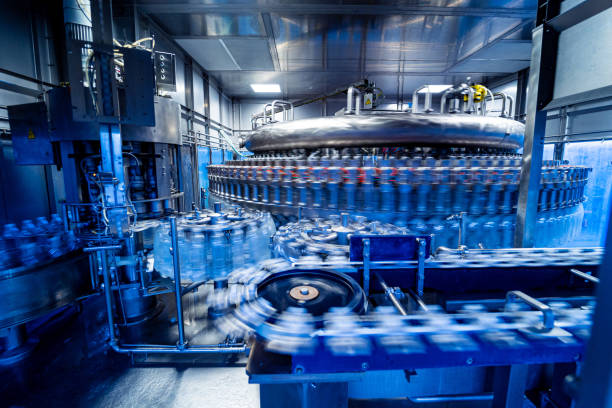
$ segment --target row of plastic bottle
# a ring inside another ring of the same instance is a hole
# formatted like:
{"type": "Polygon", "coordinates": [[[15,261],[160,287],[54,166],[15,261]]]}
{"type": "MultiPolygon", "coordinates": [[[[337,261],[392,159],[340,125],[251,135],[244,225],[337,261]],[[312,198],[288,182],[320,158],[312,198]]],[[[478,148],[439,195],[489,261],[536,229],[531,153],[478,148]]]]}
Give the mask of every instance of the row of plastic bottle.
{"type": "MultiPolygon", "coordinates": [[[[281,227],[275,237],[276,228],[270,214],[256,211],[248,211],[235,207],[229,212],[216,212],[207,210],[182,217],[177,220],[181,276],[183,280],[198,281],[212,279],[223,279],[234,270],[257,263],[270,257],[270,240],[274,235],[274,256],[292,259],[313,251],[318,254],[346,256],[347,236],[354,233],[434,235],[434,246],[457,248],[461,220],[456,217],[445,219],[437,217],[416,218],[394,224],[368,221],[364,216],[344,214],[330,216],[326,219],[303,220],[281,227]]],[[[512,248],[516,218],[514,214],[502,215],[467,215],[463,224],[462,243],[470,248],[512,248]]],[[[583,216],[582,204],[575,208],[541,212],[536,225],[536,246],[541,247],[565,245],[580,230],[583,216]]],[[[172,278],[174,274],[170,226],[169,222],[161,222],[157,227],[154,239],[155,269],[163,275],[172,278]]]]}
{"type": "Polygon", "coordinates": [[[364,216],[352,216],[347,213],[343,213],[339,215],[334,214],[325,219],[318,218],[308,219],[302,219],[297,222],[289,223],[280,227],[273,239],[273,248],[274,256],[294,262],[305,256],[316,255],[327,262],[342,261],[348,261],[349,255],[349,244],[351,235],[404,235],[412,233],[406,228],[377,221],[370,221],[364,216]]]}
{"type": "Polygon", "coordinates": [[[57,214],[53,214],[50,218],[39,217],[34,220],[24,220],[19,228],[15,223],[5,224],[2,229],[2,235],[0,241],[0,270],[21,266],[27,266],[58,257],[76,248],[76,239],[71,231],[64,231],[62,218],[57,214]]]}
{"type": "MultiPolygon", "coordinates": [[[[270,240],[276,229],[270,214],[254,211],[245,211],[235,208],[228,212],[219,212],[207,211],[189,214],[177,220],[178,247],[181,279],[195,281],[223,279],[235,269],[254,264],[270,257],[270,240]]],[[[171,251],[172,243],[171,231],[169,222],[161,222],[157,228],[154,238],[154,267],[162,276],[174,277],[174,265],[171,251]]]]}
{"type": "MultiPolygon", "coordinates": [[[[485,248],[508,248],[513,247],[513,240],[516,221],[516,214],[476,215],[467,214],[465,221],[465,231],[463,231],[463,244],[471,248],[477,248],[481,246],[485,248]]],[[[535,246],[540,247],[555,247],[567,245],[580,233],[584,216],[584,210],[582,204],[578,206],[539,212],[535,231],[535,246]]],[[[435,216],[426,218],[414,218],[407,221],[399,220],[393,223],[406,227],[415,234],[433,234],[435,247],[441,246],[453,248],[457,247],[460,227],[460,220],[456,217],[443,218],[435,216]]]]}

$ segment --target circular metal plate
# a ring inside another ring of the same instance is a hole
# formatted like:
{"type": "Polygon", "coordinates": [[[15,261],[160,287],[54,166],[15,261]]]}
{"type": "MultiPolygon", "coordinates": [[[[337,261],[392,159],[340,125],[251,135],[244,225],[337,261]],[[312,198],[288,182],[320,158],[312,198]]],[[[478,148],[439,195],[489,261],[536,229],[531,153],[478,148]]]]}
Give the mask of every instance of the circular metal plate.
{"type": "Polygon", "coordinates": [[[365,296],[360,286],[351,277],[337,272],[319,269],[314,270],[289,270],[273,274],[259,284],[257,290],[257,294],[269,302],[277,311],[282,312],[292,307],[305,309],[314,316],[321,316],[333,307],[344,307],[358,313],[363,312],[365,301],[365,296]],[[305,287],[309,289],[309,294],[295,296],[291,293],[294,289],[305,287]],[[300,299],[300,296],[312,296],[310,287],[317,291],[317,296],[307,300],[300,299]]]}
{"type": "Polygon", "coordinates": [[[299,301],[308,301],[314,299],[319,295],[319,291],[315,287],[307,285],[302,285],[294,287],[290,291],[290,296],[299,301]]]}
{"type": "Polygon", "coordinates": [[[429,114],[395,113],[375,115],[352,115],[316,118],[290,121],[266,125],[252,132],[244,142],[244,147],[253,152],[299,149],[359,147],[439,146],[496,148],[516,150],[522,146],[524,135],[524,124],[506,118],[459,114],[447,115],[429,114]]]}

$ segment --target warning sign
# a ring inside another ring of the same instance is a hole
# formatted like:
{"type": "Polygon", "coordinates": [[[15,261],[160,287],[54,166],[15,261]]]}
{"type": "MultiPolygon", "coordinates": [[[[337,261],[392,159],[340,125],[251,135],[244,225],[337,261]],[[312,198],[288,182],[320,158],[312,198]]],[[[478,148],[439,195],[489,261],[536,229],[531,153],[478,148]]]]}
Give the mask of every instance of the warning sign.
{"type": "Polygon", "coordinates": [[[373,94],[371,93],[365,93],[364,98],[364,109],[372,109],[373,107],[373,94]]]}

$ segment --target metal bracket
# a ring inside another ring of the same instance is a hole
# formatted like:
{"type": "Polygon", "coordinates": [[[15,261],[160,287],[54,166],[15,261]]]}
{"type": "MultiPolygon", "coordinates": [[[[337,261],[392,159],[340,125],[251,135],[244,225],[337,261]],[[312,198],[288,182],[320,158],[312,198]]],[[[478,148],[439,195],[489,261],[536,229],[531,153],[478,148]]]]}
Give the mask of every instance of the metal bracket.
{"type": "Polygon", "coordinates": [[[580,271],[576,269],[573,268],[568,271],[573,274],[590,282],[595,283],[599,283],[600,279],[596,277],[584,272],[580,271]]]}
{"type": "Polygon", "coordinates": [[[531,307],[541,312],[543,316],[542,322],[544,331],[549,331],[553,329],[555,324],[555,320],[553,310],[549,306],[530,296],[520,291],[509,291],[506,296],[506,308],[511,302],[512,304],[513,299],[518,298],[531,307]]]}
{"type": "Polygon", "coordinates": [[[366,237],[363,241],[363,288],[367,299],[369,297],[370,275],[370,239],[366,237]]]}
{"type": "Polygon", "coordinates": [[[424,287],[425,271],[424,264],[426,255],[425,252],[426,244],[426,240],[420,238],[416,239],[418,246],[418,256],[417,279],[417,293],[419,297],[423,296],[424,287]]]}

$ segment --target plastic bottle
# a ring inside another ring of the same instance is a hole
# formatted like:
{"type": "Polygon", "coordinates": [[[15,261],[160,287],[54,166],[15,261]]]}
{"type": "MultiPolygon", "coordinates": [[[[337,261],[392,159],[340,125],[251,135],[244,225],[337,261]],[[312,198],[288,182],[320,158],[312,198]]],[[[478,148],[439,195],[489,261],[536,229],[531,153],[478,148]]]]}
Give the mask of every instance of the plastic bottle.
{"type": "Polygon", "coordinates": [[[217,228],[212,231],[210,238],[211,254],[212,258],[211,263],[212,263],[211,278],[216,279],[223,278],[226,274],[226,239],[224,231],[220,228],[217,228]]]}
{"type": "Polygon", "coordinates": [[[245,264],[255,264],[261,260],[261,255],[259,252],[259,244],[258,242],[261,238],[258,232],[257,222],[253,221],[247,224],[245,237],[244,238],[245,253],[246,255],[245,264]]]}
{"type": "Polygon", "coordinates": [[[37,263],[42,257],[41,249],[36,237],[42,233],[34,224],[31,220],[25,220],[22,222],[21,237],[18,241],[20,256],[20,260],[23,265],[31,265],[37,263]]]}
{"type": "Polygon", "coordinates": [[[173,277],[172,262],[170,251],[171,244],[169,227],[167,223],[161,223],[157,228],[154,239],[154,269],[163,276],[169,277],[173,277]]]}
{"type": "MultiPolygon", "coordinates": [[[[191,240],[188,238],[191,234],[191,230],[181,229],[179,228],[177,232],[178,236],[179,258],[180,266],[181,280],[193,280],[192,274],[193,266],[191,262],[190,256],[191,248],[191,240]]],[[[173,272],[173,258],[171,258],[171,266],[173,272]]]]}
{"type": "Polygon", "coordinates": [[[237,227],[239,228],[235,228],[231,231],[230,242],[230,248],[232,256],[232,271],[245,265],[245,258],[244,237],[244,233],[241,227],[237,227]]]}
{"type": "Polygon", "coordinates": [[[3,236],[4,248],[6,254],[5,257],[6,261],[9,266],[15,266],[19,261],[17,254],[18,244],[17,240],[20,234],[20,232],[16,225],[11,223],[4,226],[3,236]]]}
{"type": "Polygon", "coordinates": [[[202,231],[197,230],[193,232],[191,239],[191,245],[189,254],[191,270],[191,277],[193,281],[200,281],[206,279],[206,247],[205,249],[206,239],[202,231]]]}

